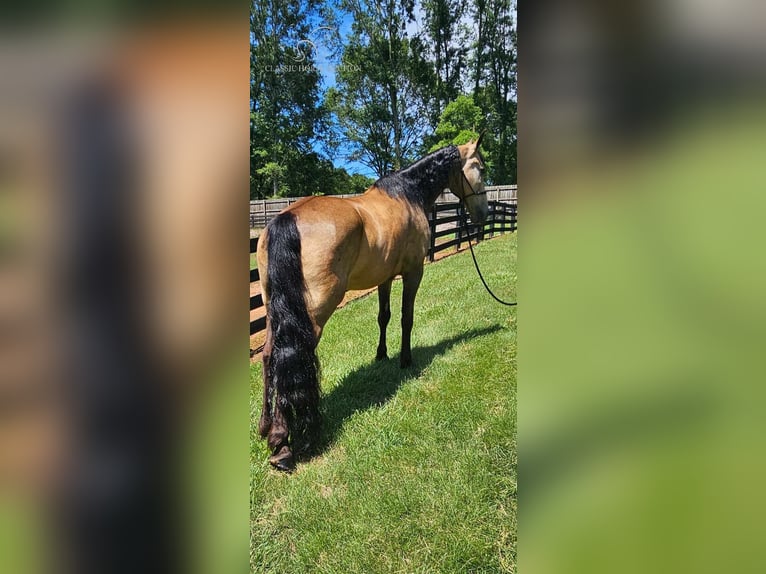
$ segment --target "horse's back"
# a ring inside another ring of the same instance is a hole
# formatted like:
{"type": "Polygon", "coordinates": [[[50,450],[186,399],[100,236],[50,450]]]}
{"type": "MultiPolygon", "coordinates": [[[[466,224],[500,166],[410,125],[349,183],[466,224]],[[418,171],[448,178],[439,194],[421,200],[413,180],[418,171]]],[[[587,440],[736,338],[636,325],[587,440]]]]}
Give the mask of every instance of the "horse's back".
{"type": "Polygon", "coordinates": [[[371,187],[364,195],[348,198],[339,198],[330,196],[307,198],[288,208],[298,215],[300,233],[310,245],[311,260],[305,262],[309,266],[322,266],[323,261],[332,263],[332,270],[341,276],[345,289],[362,289],[374,287],[396,275],[422,264],[428,246],[428,223],[425,214],[400,199],[391,196],[379,188],[371,187]]]}

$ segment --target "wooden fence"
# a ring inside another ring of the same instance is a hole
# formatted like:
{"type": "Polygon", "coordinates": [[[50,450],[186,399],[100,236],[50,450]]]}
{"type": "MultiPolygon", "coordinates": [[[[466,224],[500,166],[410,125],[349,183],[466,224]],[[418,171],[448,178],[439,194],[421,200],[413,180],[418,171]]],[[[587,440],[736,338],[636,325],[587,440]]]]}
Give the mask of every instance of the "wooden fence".
{"type": "MultiPolygon", "coordinates": [[[[488,201],[489,211],[486,221],[480,226],[469,226],[467,231],[460,223],[458,209],[459,203],[453,201],[448,203],[436,203],[428,214],[431,233],[431,242],[428,254],[429,261],[434,261],[436,253],[455,246],[459,251],[460,245],[472,240],[478,241],[502,233],[517,230],[517,207],[515,186],[513,186],[513,199],[488,201]]],[[[252,335],[265,329],[266,321],[265,315],[250,322],[250,334],[252,335]]],[[[250,311],[255,310],[263,306],[263,300],[261,294],[257,294],[250,297],[250,311]]],[[[259,281],[259,269],[252,269],[250,273],[250,282],[259,281]]],[[[257,238],[250,238],[250,254],[257,252],[257,238]]]]}
{"type": "MultiPolygon", "coordinates": [[[[261,200],[250,200],[250,229],[260,229],[265,228],[266,224],[275,216],[284,209],[303,198],[301,197],[292,198],[261,200]]],[[[341,198],[354,197],[358,194],[345,194],[332,196],[341,198]]]]}
{"type": "MultiPolygon", "coordinates": [[[[265,329],[266,325],[266,317],[264,316],[250,322],[250,336],[265,329]]],[[[263,301],[262,294],[260,293],[250,297],[250,310],[252,311],[264,306],[263,305],[263,301]]],[[[250,283],[256,282],[260,280],[259,270],[257,268],[250,270],[250,283]]],[[[250,253],[252,254],[257,253],[257,248],[258,238],[250,238],[250,253]]]]}
{"type": "Polygon", "coordinates": [[[492,237],[496,234],[517,230],[517,202],[512,202],[488,201],[489,212],[486,220],[483,225],[469,225],[467,230],[460,222],[459,203],[452,203],[434,204],[429,215],[429,222],[431,230],[431,242],[428,254],[429,261],[434,261],[436,253],[454,246],[459,250],[462,243],[472,240],[479,241],[487,237],[492,237]]]}
{"type": "MultiPolygon", "coordinates": [[[[259,200],[250,201],[250,229],[263,229],[269,221],[282,210],[302,198],[285,198],[283,199],[259,200]]],[[[502,186],[486,186],[487,196],[489,201],[515,202],[517,195],[517,185],[504,185],[502,186]]],[[[442,193],[436,201],[437,204],[447,203],[451,203],[455,202],[455,197],[450,193],[442,193]]],[[[352,195],[338,195],[333,197],[354,197],[353,193],[352,195]]]]}

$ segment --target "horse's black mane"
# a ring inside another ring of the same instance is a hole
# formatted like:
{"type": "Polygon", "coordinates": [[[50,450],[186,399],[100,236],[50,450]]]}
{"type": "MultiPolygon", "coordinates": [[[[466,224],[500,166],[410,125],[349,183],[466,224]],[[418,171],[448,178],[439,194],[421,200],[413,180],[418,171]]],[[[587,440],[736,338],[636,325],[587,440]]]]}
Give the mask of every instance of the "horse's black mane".
{"type": "Polygon", "coordinates": [[[428,208],[443,190],[448,187],[450,173],[456,163],[460,161],[460,154],[457,146],[451,145],[440,149],[424,157],[408,167],[380,178],[374,185],[392,197],[401,197],[412,203],[428,208]]]}

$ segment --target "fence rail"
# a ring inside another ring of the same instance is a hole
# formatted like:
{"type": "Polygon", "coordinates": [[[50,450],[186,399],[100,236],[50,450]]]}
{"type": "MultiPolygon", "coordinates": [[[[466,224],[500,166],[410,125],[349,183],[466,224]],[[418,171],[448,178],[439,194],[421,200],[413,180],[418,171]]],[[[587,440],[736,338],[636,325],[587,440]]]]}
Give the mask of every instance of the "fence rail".
{"type": "MultiPolygon", "coordinates": [[[[431,234],[431,243],[429,248],[428,257],[430,261],[434,261],[436,253],[456,246],[459,251],[461,245],[469,241],[480,241],[494,235],[517,230],[517,220],[516,186],[512,186],[513,190],[513,198],[488,201],[489,211],[486,221],[481,226],[475,225],[469,226],[467,231],[460,223],[458,208],[460,204],[456,202],[437,202],[432,208],[428,215],[431,234]]],[[[264,330],[266,326],[266,316],[250,321],[250,335],[254,334],[264,330]]],[[[261,293],[250,297],[250,311],[263,307],[263,301],[261,293]]],[[[252,269],[250,273],[250,283],[260,281],[259,269],[252,269]]],[[[258,238],[250,238],[250,254],[257,253],[258,238]]]]}
{"type": "Polygon", "coordinates": [[[467,231],[465,227],[461,225],[457,203],[435,204],[429,214],[429,222],[431,230],[431,242],[428,254],[429,261],[434,261],[436,253],[455,246],[459,251],[461,244],[475,240],[479,241],[497,234],[517,230],[517,204],[498,201],[488,201],[489,211],[486,221],[481,225],[469,225],[467,231]],[[438,241],[445,237],[449,238],[445,241],[438,241]]]}
{"type": "MultiPolygon", "coordinates": [[[[261,229],[265,227],[268,222],[282,210],[303,198],[285,198],[281,199],[259,200],[250,200],[250,229],[261,229]]],[[[515,202],[517,197],[517,185],[503,185],[501,186],[486,186],[487,196],[489,201],[515,202]]],[[[436,201],[437,204],[450,203],[454,203],[455,197],[449,193],[442,193],[436,201]]],[[[354,197],[357,195],[351,194],[337,195],[333,197],[354,197]]]]}

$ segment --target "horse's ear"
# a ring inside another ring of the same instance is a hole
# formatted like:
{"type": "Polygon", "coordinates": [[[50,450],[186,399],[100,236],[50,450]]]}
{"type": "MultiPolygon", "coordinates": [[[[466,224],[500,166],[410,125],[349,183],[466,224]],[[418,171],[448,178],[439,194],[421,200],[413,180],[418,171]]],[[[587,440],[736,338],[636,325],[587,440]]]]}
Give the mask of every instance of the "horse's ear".
{"type": "Polygon", "coordinates": [[[478,149],[483,138],[486,132],[486,129],[481,132],[481,133],[475,144],[475,147],[478,149]]]}

